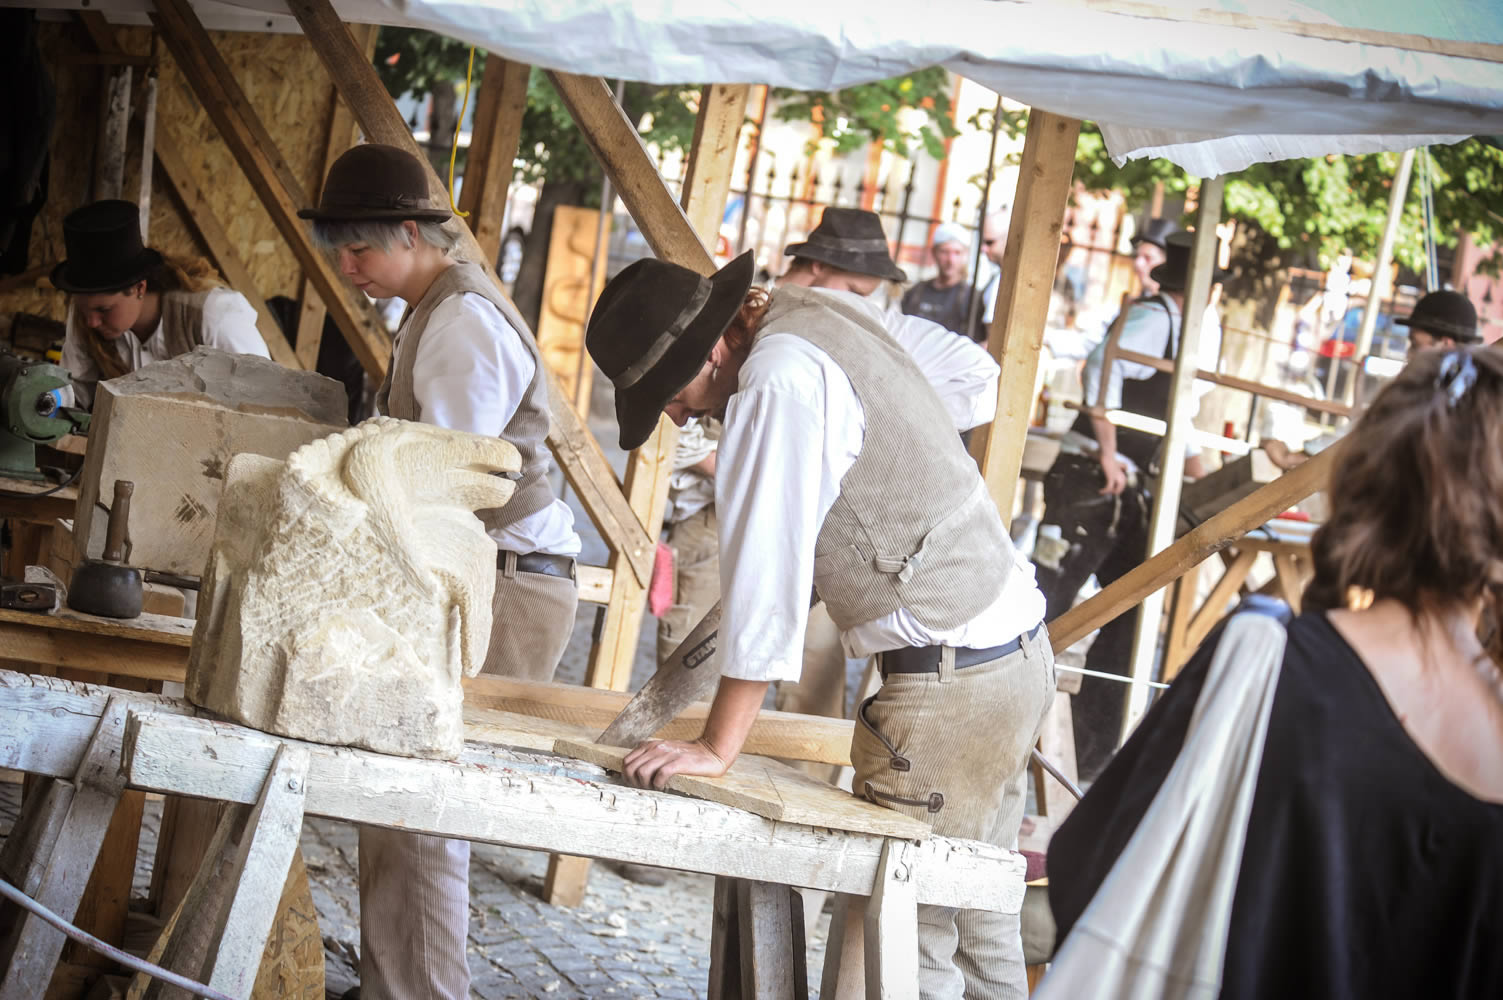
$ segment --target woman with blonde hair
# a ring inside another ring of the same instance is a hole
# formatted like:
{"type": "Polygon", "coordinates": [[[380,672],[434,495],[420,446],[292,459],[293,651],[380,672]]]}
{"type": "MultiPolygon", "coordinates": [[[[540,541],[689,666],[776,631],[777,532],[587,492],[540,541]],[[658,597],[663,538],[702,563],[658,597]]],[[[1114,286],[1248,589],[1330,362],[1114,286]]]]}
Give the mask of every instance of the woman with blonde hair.
{"type": "Polygon", "coordinates": [[[73,377],[78,405],[91,407],[97,381],[118,377],[152,362],[170,359],[202,345],[229,352],[270,357],[257,325],[257,313],[243,295],[223,286],[207,261],[172,258],[142,244],[137,205],[124,200],[104,200],[79,208],[64,218],[64,236],[68,257],[52,271],[52,284],[71,295],[62,361],[73,377]]]}
{"type": "MultiPolygon", "coordinates": [[[[1151,995],[1235,998],[1500,997],[1503,993],[1503,677],[1478,636],[1479,620],[1503,598],[1503,354],[1481,345],[1420,351],[1382,392],[1343,443],[1331,477],[1331,516],[1312,541],[1314,577],[1304,597],[1304,613],[1273,629],[1267,668],[1251,646],[1226,655],[1255,613],[1236,614],[1198,653],[1056,834],[1050,846],[1050,898],[1063,944],[1044,987],[1102,979],[1103,950],[1141,983],[1146,969],[1161,978],[1151,995]],[[1187,815],[1203,817],[1237,799],[1246,803],[1222,836],[1206,839],[1201,879],[1173,879],[1193,841],[1154,834],[1157,819],[1191,802],[1187,815]],[[1174,934],[1154,934],[1149,926],[1206,899],[1213,885],[1226,887],[1225,904],[1200,914],[1174,934]],[[1253,738],[1218,742],[1213,719],[1228,718],[1227,732],[1260,712],[1265,723],[1253,738]],[[1255,691],[1247,712],[1224,713],[1226,691],[1245,684],[1255,691]],[[1246,755],[1228,771],[1240,780],[1219,782],[1226,758],[1246,755]],[[1139,862],[1157,851],[1167,860],[1162,869],[1139,862]],[[1185,888],[1187,907],[1167,899],[1185,888]]],[[[1147,995],[1113,986],[1108,995],[1070,988],[1057,996],[1147,995]]]]}

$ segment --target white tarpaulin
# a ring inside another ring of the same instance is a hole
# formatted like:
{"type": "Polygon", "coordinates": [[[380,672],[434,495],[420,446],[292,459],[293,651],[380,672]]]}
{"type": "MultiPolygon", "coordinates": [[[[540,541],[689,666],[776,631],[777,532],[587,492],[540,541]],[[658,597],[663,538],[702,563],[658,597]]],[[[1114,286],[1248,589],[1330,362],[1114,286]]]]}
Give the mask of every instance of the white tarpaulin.
{"type": "MultiPolygon", "coordinates": [[[[940,64],[1024,104],[1100,123],[1113,157],[1165,156],[1200,176],[1240,169],[1253,161],[1396,148],[1503,132],[1503,4],[1494,0],[1449,0],[1444,5],[1382,0],[1312,0],[1307,4],[1180,0],[1152,3],[1075,0],[934,0],[903,5],[849,0],[334,0],[345,20],[431,28],[527,64],[579,73],[660,83],[750,82],[828,91],[940,64]]],[[[282,0],[194,1],[209,27],[296,31],[282,0]]],[[[149,0],[94,0],[89,6],[119,20],[143,20],[149,0]]],[[[80,0],[41,0],[48,7],[77,8],[80,0]]]]}

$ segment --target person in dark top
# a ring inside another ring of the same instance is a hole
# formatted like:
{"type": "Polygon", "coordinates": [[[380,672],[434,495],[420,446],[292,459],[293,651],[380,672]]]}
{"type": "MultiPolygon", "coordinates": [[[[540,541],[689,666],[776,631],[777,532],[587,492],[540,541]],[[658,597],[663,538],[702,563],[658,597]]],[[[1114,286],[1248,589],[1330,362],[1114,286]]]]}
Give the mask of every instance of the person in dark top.
{"type": "Polygon", "coordinates": [[[931,245],[931,252],[938,272],[935,277],[916,284],[903,295],[901,305],[903,313],[922,317],[978,342],[985,338],[985,329],[981,320],[983,309],[971,307],[978,294],[973,284],[967,280],[967,261],[970,238],[966,230],[953,223],[943,223],[936,228],[931,245]]]}
{"type": "MultiPolygon", "coordinates": [[[[1289,623],[1228,926],[1220,998],[1503,998],[1503,677],[1476,637],[1483,609],[1495,612],[1503,582],[1503,355],[1486,347],[1462,346],[1420,353],[1380,395],[1346,441],[1332,476],[1331,517],[1311,543],[1315,575],[1304,597],[1306,612],[1289,623]]],[[[1174,764],[1206,677],[1218,634],[1207,641],[1054,836],[1049,848],[1050,901],[1062,943],[1099,889],[1174,764]]]]}

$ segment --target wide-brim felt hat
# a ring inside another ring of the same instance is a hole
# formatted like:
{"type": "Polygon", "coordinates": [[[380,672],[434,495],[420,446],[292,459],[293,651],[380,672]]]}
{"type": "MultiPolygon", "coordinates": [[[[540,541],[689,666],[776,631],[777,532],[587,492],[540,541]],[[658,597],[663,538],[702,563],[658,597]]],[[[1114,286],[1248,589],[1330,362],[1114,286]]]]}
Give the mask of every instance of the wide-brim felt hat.
{"type": "Polygon", "coordinates": [[[1178,231],[1178,226],[1173,220],[1164,218],[1152,218],[1145,223],[1142,229],[1135,233],[1130,242],[1135,248],[1139,243],[1147,242],[1167,251],[1166,242],[1169,236],[1178,231]]]}
{"type": "Polygon", "coordinates": [[[641,446],[651,434],[666,406],[702,369],[713,348],[742,305],[753,280],[755,265],[753,251],[746,251],[710,277],[668,262],[646,257],[628,266],[606,284],[587,323],[586,351],[614,385],[620,447],[629,451],[641,446]]]}
{"type": "Polygon", "coordinates": [[[67,258],[52,269],[50,277],[53,285],[63,291],[78,294],[116,291],[127,288],[146,277],[163,260],[159,252],[142,244],[139,207],[130,201],[111,199],[92,203],[75,210],[64,217],[63,230],[67,258]]]}
{"type": "Polygon", "coordinates": [[[448,206],[438,204],[430,197],[427,166],[402,148],[366,142],[343,153],[329,169],[318,207],[298,211],[299,218],[329,222],[388,221],[446,221],[453,215],[448,206]]]}
{"type": "Polygon", "coordinates": [[[1395,324],[1423,330],[1434,335],[1448,337],[1459,342],[1474,342],[1482,339],[1477,331],[1477,315],[1475,307],[1465,295],[1454,291],[1444,290],[1429,293],[1420,299],[1408,317],[1393,319],[1395,324]]]}
{"type": "Polygon", "coordinates": [[[818,261],[848,271],[893,281],[907,282],[907,274],[895,264],[889,251],[889,244],[879,218],[875,213],[861,209],[830,207],[825,210],[819,224],[803,242],[789,245],[785,250],[785,255],[818,261]]]}
{"type": "MultiPolygon", "coordinates": [[[[1163,291],[1183,291],[1186,287],[1195,234],[1185,231],[1177,231],[1167,236],[1165,245],[1166,261],[1150,270],[1150,278],[1163,291]]],[[[1213,266],[1212,283],[1222,280],[1226,275],[1226,270],[1213,266]]]]}

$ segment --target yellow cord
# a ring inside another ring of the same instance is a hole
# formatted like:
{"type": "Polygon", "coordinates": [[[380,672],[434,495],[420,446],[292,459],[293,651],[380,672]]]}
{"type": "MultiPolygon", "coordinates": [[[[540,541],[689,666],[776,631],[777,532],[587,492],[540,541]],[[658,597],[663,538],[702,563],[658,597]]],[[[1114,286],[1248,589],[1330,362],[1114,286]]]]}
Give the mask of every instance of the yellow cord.
{"type": "Polygon", "coordinates": [[[457,207],[454,200],[454,176],[457,153],[459,133],[467,106],[471,83],[475,53],[475,47],[471,46],[469,53],[469,58],[466,76],[464,95],[461,108],[457,118],[453,140],[451,144],[451,152],[448,179],[448,190],[450,206],[455,215],[462,218],[468,217],[470,213],[461,211],[457,207]]]}

